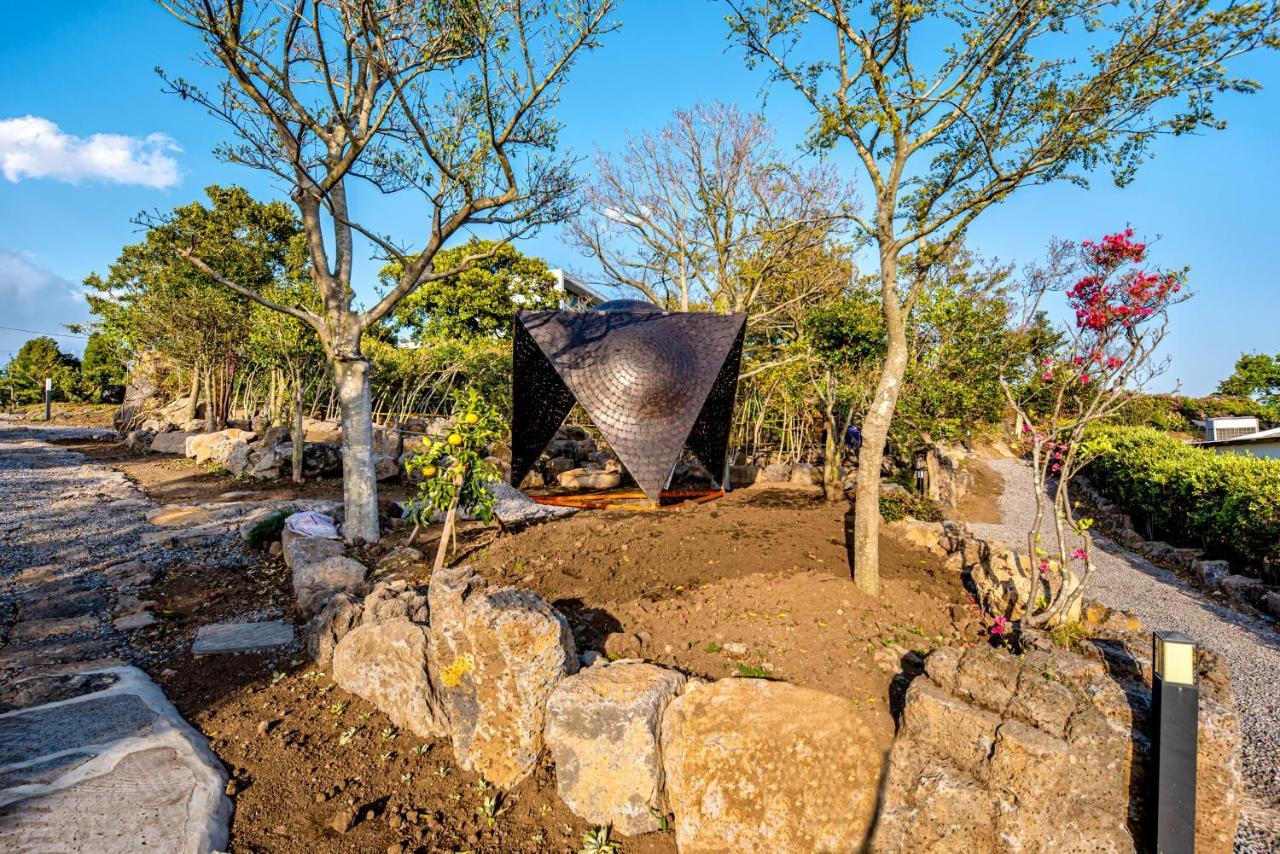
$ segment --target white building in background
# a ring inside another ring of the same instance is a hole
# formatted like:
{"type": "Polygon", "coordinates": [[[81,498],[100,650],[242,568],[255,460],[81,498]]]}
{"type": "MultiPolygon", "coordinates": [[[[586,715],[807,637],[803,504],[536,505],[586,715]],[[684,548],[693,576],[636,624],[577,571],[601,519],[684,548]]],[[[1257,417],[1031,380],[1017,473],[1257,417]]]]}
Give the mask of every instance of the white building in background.
{"type": "Polygon", "coordinates": [[[1260,429],[1260,423],[1256,417],[1217,417],[1207,418],[1204,422],[1204,442],[1209,443],[1238,438],[1258,433],[1260,429]]]}
{"type": "Polygon", "coordinates": [[[556,278],[556,287],[561,293],[561,308],[566,309],[585,309],[605,302],[609,299],[576,279],[562,269],[552,269],[548,271],[556,278]]]}
{"type": "MultiPolygon", "coordinates": [[[[1197,447],[1209,449],[1220,454],[1239,454],[1280,460],[1280,427],[1250,433],[1196,443],[1197,447]]],[[[1256,423],[1256,419],[1210,419],[1214,420],[1252,420],[1256,423]]]]}

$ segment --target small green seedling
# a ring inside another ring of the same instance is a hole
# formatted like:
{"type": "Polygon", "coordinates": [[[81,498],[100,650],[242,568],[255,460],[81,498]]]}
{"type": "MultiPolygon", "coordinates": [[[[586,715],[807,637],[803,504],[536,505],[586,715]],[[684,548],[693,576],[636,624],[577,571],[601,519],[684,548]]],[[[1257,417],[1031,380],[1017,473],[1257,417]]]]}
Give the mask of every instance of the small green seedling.
{"type": "Polygon", "coordinates": [[[476,808],[477,814],[485,818],[488,827],[492,829],[499,817],[509,810],[509,806],[504,802],[501,793],[491,796],[486,796],[476,808]]]}
{"type": "Polygon", "coordinates": [[[602,826],[587,832],[583,838],[583,846],[578,854],[618,854],[621,850],[620,844],[610,839],[611,828],[607,826],[602,826]]]}

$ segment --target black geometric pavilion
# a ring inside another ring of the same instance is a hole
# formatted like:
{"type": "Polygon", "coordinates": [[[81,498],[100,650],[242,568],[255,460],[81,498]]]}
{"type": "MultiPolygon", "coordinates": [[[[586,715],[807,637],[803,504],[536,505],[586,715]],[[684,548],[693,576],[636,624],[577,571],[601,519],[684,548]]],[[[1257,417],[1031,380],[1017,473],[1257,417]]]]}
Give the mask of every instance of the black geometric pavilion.
{"type": "Polygon", "coordinates": [[[554,437],[577,400],[649,500],[655,504],[685,446],[719,479],[725,463],[746,319],[746,314],[666,312],[648,303],[621,299],[587,311],[518,311],[513,336],[512,484],[519,484],[554,437]]]}

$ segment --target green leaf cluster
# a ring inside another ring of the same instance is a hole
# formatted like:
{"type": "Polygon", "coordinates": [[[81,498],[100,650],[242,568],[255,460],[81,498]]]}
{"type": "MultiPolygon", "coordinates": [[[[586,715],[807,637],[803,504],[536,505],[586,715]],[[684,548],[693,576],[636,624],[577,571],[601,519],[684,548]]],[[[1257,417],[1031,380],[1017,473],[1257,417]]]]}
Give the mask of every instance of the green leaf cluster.
{"type": "Polygon", "coordinates": [[[34,403],[43,400],[45,379],[53,379],[53,399],[61,401],[78,400],[82,397],[80,361],[73,356],[62,352],[53,337],[43,336],[26,341],[4,371],[5,385],[15,403],[34,403]]]}
{"type": "MultiPolygon", "coordinates": [[[[543,259],[524,255],[508,242],[498,242],[474,238],[464,244],[440,251],[432,261],[435,273],[444,273],[462,266],[470,258],[480,258],[462,271],[424,282],[401,301],[394,314],[395,322],[415,340],[441,339],[464,340],[504,338],[510,335],[513,312],[520,310],[555,309],[559,303],[556,281],[543,259]]],[[[385,285],[391,285],[404,274],[401,265],[394,263],[383,268],[379,276],[385,285]]]]}
{"type": "Polygon", "coordinates": [[[1237,572],[1258,574],[1275,582],[1280,563],[1280,461],[1235,454],[1220,454],[1185,444],[1158,431],[1144,427],[1102,426],[1091,429],[1087,438],[1089,453],[1095,455],[1085,470],[1092,482],[1134,517],[1149,524],[1154,534],[1176,543],[1200,547],[1214,555],[1232,560],[1237,572]]]}
{"type": "Polygon", "coordinates": [[[497,408],[483,399],[473,388],[458,398],[452,414],[453,430],[447,437],[433,441],[421,452],[407,459],[406,468],[409,474],[422,476],[417,495],[410,501],[410,515],[416,524],[429,525],[433,512],[447,512],[454,504],[463,511],[486,522],[491,520],[496,498],[487,486],[501,478],[498,469],[488,458],[491,447],[505,435],[505,424],[497,408]]]}

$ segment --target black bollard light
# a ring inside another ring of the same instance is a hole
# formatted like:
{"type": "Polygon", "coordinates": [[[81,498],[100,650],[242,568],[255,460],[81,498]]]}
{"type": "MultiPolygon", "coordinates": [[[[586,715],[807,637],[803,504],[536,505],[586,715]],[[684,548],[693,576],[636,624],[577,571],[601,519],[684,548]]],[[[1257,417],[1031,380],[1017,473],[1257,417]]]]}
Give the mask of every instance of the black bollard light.
{"type": "Polygon", "coordinates": [[[44,421],[49,421],[51,417],[51,402],[52,382],[51,378],[45,378],[44,393],[44,405],[45,410],[44,417],[44,421]]]}
{"type": "Polygon", "coordinates": [[[1193,854],[1195,846],[1196,797],[1196,773],[1199,691],[1196,682],[1196,647],[1192,638],[1179,632],[1156,632],[1153,636],[1153,659],[1154,665],[1152,706],[1154,726],[1153,752],[1152,823],[1155,851],[1159,854],[1193,854]]]}

